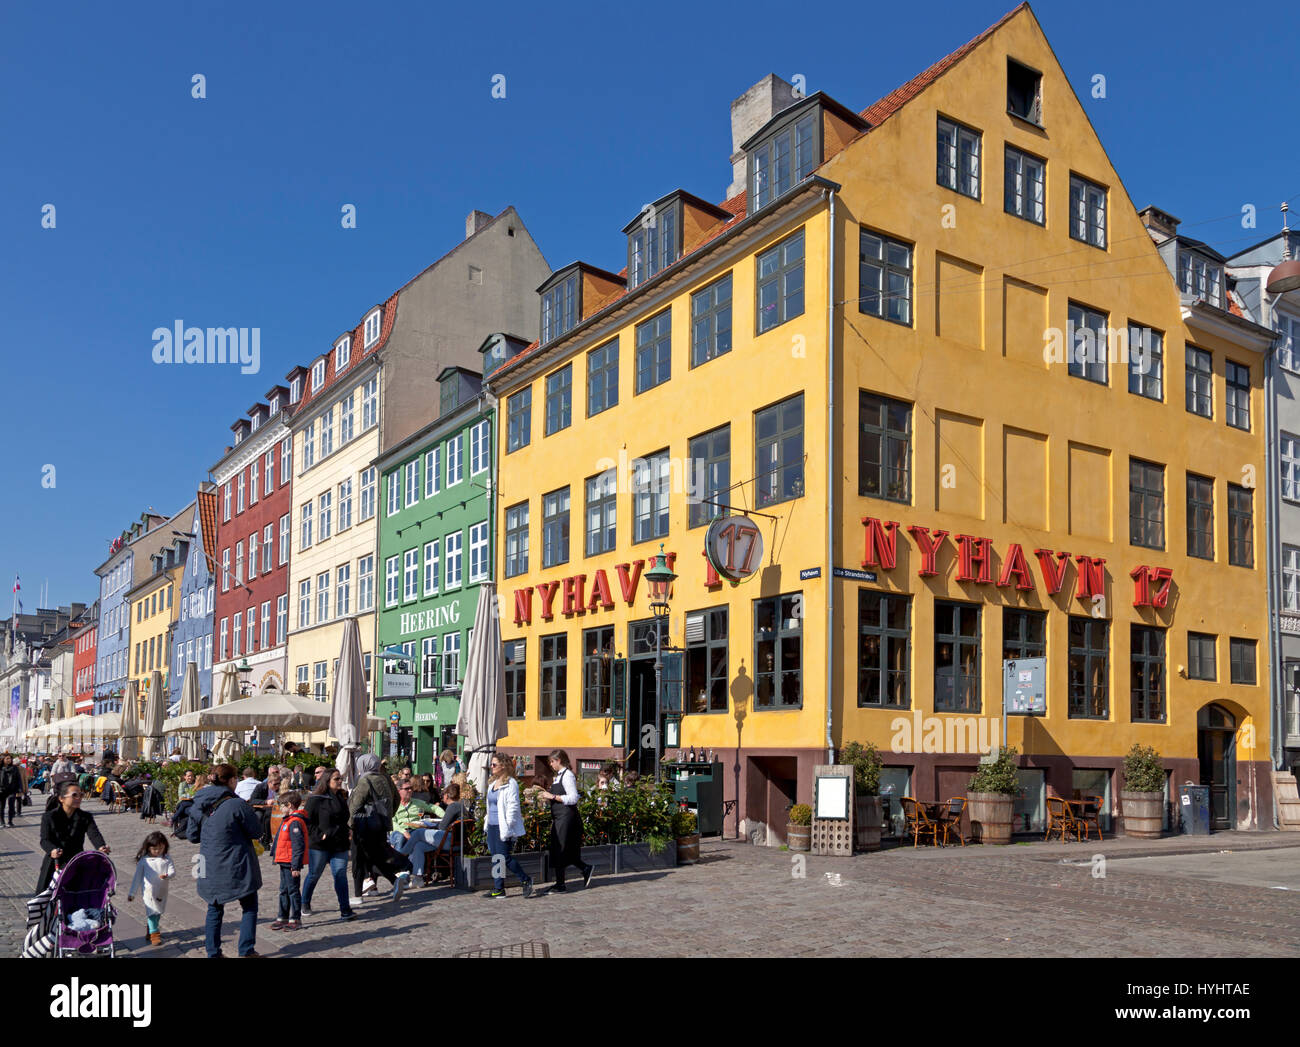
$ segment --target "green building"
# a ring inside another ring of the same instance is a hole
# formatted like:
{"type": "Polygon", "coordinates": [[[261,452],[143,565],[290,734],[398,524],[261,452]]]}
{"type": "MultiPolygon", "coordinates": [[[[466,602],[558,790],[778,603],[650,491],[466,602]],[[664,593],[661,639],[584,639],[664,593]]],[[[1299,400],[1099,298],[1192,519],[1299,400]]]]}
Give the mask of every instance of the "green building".
{"type": "Polygon", "coordinates": [[[440,405],[438,418],[375,460],[383,480],[378,539],[377,646],[376,715],[397,727],[384,738],[381,752],[409,758],[416,773],[429,772],[443,748],[462,753],[464,739],[455,735],[464,670],[481,584],[493,577],[492,487],[495,474],[495,412],[481,391],[482,374],[454,365],[439,373],[440,405]]]}

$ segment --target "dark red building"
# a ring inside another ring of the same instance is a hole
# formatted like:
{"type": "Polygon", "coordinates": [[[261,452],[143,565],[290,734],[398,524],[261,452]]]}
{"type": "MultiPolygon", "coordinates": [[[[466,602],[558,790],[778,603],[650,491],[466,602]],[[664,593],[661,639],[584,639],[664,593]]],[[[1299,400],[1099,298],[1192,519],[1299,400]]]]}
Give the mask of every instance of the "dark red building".
{"type": "Polygon", "coordinates": [[[94,694],[97,650],[98,602],[90,610],[85,624],[73,633],[72,640],[74,647],[73,670],[75,713],[80,714],[92,714],[94,710],[94,694]]]}

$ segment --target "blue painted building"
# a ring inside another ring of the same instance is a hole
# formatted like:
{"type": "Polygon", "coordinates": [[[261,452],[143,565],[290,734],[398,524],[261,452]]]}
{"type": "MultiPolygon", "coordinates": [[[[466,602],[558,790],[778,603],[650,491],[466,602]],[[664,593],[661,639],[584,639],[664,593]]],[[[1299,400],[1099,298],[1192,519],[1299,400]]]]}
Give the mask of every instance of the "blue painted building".
{"type": "Polygon", "coordinates": [[[146,512],[111,542],[108,559],[94,571],[100,580],[100,621],[94,706],[94,714],[121,711],[121,693],[129,676],[130,612],[126,595],[149,570],[148,554],[139,558],[143,561],[140,577],[136,578],[137,551],[132,543],[161,526],[165,518],[158,514],[146,512]]]}
{"type": "Polygon", "coordinates": [[[171,659],[171,704],[179,703],[189,661],[197,665],[202,708],[209,707],[212,694],[212,662],[213,616],[215,593],[214,578],[209,568],[200,516],[199,504],[205,497],[214,498],[211,484],[205,484],[199,495],[191,518],[182,523],[186,537],[176,537],[177,551],[185,553],[186,561],[179,592],[179,611],[173,634],[174,638],[171,659]]]}

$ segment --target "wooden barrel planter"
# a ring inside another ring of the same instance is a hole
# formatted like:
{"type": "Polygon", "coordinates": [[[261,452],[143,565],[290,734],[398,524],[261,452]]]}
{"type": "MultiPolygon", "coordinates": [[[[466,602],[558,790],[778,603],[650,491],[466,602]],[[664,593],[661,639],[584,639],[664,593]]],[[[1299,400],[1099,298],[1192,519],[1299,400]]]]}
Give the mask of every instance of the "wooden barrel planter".
{"type": "Polygon", "coordinates": [[[676,837],[677,849],[677,865],[693,864],[699,860],[700,835],[696,834],[676,837]]]}
{"type": "Polygon", "coordinates": [[[1014,798],[1010,795],[998,793],[971,793],[968,797],[972,839],[985,844],[1006,845],[1011,842],[1014,798]]]}
{"type": "Polygon", "coordinates": [[[787,844],[790,851],[795,852],[809,852],[811,845],[811,826],[800,826],[789,824],[787,828],[787,844]]]}
{"type": "Polygon", "coordinates": [[[1163,794],[1159,792],[1134,792],[1122,791],[1120,795],[1121,800],[1123,831],[1126,836],[1143,839],[1156,839],[1162,835],[1163,819],[1163,794]]]}
{"type": "Polygon", "coordinates": [[[880,796],[857,796],[855,800],[855,846],[858,851],[875,851],[881,849],[882,821],[882,802],[880,796]]]}

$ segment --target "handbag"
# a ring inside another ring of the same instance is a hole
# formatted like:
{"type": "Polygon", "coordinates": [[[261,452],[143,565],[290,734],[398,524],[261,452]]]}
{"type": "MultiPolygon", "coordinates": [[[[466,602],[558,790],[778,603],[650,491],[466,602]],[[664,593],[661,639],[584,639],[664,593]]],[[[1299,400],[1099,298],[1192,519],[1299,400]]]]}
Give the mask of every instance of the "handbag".
{"type": "Polygon", "coordinates": [[[32,802],[31,798],[30,793],[24,793],[22,800],[22,806],[30,806],[32,802]]]}

